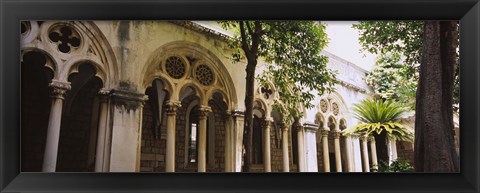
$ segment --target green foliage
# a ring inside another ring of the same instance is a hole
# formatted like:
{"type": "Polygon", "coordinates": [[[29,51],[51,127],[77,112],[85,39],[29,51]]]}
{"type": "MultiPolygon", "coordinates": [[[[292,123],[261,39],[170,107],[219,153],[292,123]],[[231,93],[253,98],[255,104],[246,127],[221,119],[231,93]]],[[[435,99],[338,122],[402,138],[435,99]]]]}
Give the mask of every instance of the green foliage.
{"type": "Polygon", "coordinates": [[[344,135],[350,135],[357,134],[370,136],[374,132],[379,133],[386,132],[387,137],[396,139],[402,141],[406,141],[413,142],[413,138],[414,134],[410,128],[404,126],[397,121],[402,118],[407,111],[407,109],[401,104],[391,100],[372,100],[366,99],[355,105],[352,109],[355,117],[363,123],[354,126],[344,131],[344,135]]]}
{"type": "Polygon", "coordinates": [[[389,166],[388,162],[384,161],[380,161],[378,168],[378,172],[412,172],[414,169],[412,165],[405,160],[400,159],[396,159],[398,160],[394,160],[389,166]]]}
{"type": "MultiPolygon", "coordinates": [[[[300,104],[307,108],[312,108],[311,102],[315,97],[312,91],[316,91],[318,95],[331,91],[336,81],[334,72],[326,68],[327,57],[320,55],[321,50],[327,46],[328,40],[325,30],[325,25],[316,23],[312,21],[261,21],[261,38],[257,55],[267,62],[264,73],[257,78],[261,86],[265,86],[267,81],[272,82],[279,94],[281,102],[277,102],[279,112],[284,113],[284,118],[291,117],[301,117],[302,113],[298,111],[300,104]]],[[[255,30],[248,26],[254,26],[254,21],[221,21],[220,24],[225,28],[237,32],[232,41],[228,45],[236,50],[232,56],[233,61],[237,62],[244,59],[246,53],[244,48],[242,48],[242,41],[249,42],[253,37],[251,32],[255,30]],[[241,22],[246,26],[246,35],[243,41],[240,28],[241,22]]]]}
{"type": "MultiPolygon", "coordinates": [[[[424,21],[361,21],[357,24],[353,24],[353,28],[358,29],[360,33],[359,41],[363,49],[371,53],[382,55],[389,53],[399,54],[404,59],[404,68],[408,69],[406,74],[401,74],[405,80],[417,76],[419,64],[420,64],[423,42],[424,21]]],[[[453,95],[454,111],[458,111],[460,89],[459,78],[459,65],[455,65],[454,91],[453,95]]],[[[404,87],[400,87],[399,96],[405,97],[410,97],[415,94],[410,94],[412,89],[416,89],[416,83],[404,87]]],[[[395,86],[388,89],[395,91],[395,86]]],[[[402,101],[407,101],[410,100],[406,98],[402,101]]]]}
{"type": "Polygon", "coordinates": [[[414,102],[418,80],[418,72],[415,72],[415,69],[405,64],[401,63],[401,55],[393,53],[395,54],[380,54],[379,58],[377,59],[376,66],[373,70],[367,73],[366,80],[367,85],[373,88],[374,92],[379,95],[384,99],[394,99],[402,103],[406,104],[413,110],[415,106],[414,102]]]}
{"type": "Polygon", "coordinates": [[[424,21],[360,21],[359,24],[354,24],[353,28],[360,30],[360,36],[359,40],[363,48],[363,49],[375,54],[397,53],[406,57],[405,62],[410,65],[419,64],[421,58],[423,29],[424,21]]]}

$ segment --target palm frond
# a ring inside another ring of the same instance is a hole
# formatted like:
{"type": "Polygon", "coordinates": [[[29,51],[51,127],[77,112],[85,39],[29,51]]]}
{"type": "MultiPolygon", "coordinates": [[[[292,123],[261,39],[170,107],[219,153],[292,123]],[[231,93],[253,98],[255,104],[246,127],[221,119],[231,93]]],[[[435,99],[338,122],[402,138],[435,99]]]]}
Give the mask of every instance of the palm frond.
{"type": "Polygon", "coordinates": [[[354,105],[352,109],[354,113],[354,117],[364,123],[362,123],[348,129],[344,131],[344,135],[371,135],[372,132],[379,134],[383,132],[386,132],[387,137],[396,139],[400,141],[406,141],[413,142],[413,137],[414,133],[413,130],[397,122],[401,119],[406,113],[408,109],[401,104],[393,101],[387,100],[386,101],[380,100],[362,100],[360,103],[354,105]]]}

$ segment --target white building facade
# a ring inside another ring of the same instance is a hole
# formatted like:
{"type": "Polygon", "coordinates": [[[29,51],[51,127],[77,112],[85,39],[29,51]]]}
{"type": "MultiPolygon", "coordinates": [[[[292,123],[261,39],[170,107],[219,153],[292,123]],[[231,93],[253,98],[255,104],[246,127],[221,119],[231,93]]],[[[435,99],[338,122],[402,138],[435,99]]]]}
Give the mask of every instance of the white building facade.
{"type": "MultiPolygon", "coordinates": [[[[65,171],[126,172],[240,172],[242,164],[245,81],[245,62],[233,63],[230,58],[232,50],[228,48],[225,35],[194,22],[140,21],[24,21],[21,33],[22,67],[22,171],[42,171],[46,172],[65,171]]],[[[356,65],[324,50],[323,54],[329,58],[328,68],[338,71],[336,91],[317,98],[313,101],[315,108],[305,110],[305,117],[291,125],[283,124],[282,115],[271,107],[278,95],[273,84],[268,88],[255,88],[256,93],[254,107],[254,164],[250,172],[368,172],[377,165],[374,140],[362,136],[344,137],[342,131],[358,123],[350,110],[353,105],[364,99],[374,97],[364,81],[366,71],[356,65]]]]}

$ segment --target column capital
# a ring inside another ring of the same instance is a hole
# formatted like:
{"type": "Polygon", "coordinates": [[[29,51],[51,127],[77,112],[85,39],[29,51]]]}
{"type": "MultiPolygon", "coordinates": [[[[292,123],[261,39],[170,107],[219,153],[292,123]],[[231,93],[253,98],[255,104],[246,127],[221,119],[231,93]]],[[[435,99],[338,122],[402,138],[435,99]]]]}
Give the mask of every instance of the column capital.
{"type": "Polygon", "coordinates": [[[236,110],[232,110],[231,112],[231,116],[234,117],[244,117],[244,111],[236,110]]]}
{"type": "Polygon", "coordinates": [[[290,125],[287,124],[283,122],[281,124],[282,131],[289,131],[290,129],[290,125]]]}
{"type": "Polygon", "coordinates": [[[314,123],[308,122],[307,122],[303,124],[303,126],[305,130],[305,131],[313,133],[316,133],[318,131],[319,125],[314,123]]]}
{"type": "Polygon", "coordinates": [[[330,131],[326,129],[322,129],[321,132],[322,136],[325,136],[323,137],[328,136],[329,132],[330,131]]]}
{"type": "Polygon", "coordinates": [[[369,136],[368,138],[368,142],[369,141],[373,143],[375,143],[375,138],[373,136],[369,136]]]}
{"type": "Polygon", "coordinates": [[[199,119],[206,119],[208,115],[208,113],[212,112],[212,110],[210,106],[201,105],[198,110],[199,110],[199,119]]]}
{"type": "Polygon", "coordinates": [[[64,82],[57,80],[53,79],[49,86],[51,89],[51,97],[57,99],[62,99],[62,101],[65,97],[66,92],[71,89],[71,87],[70,82],[64,82]]]}
{"type": "Polygon", "coordinates": [[[137,93],[132,91],[122,90],[114,90],[114,89],[110,91],[113,102],[116,106],[123,106],[127,111],[130,110],[135,110],[143,107],[143,105],[146,100],[145,95],[141,93],[137,93]]]}
{"type": "Polygon", "coordinates": [[[167,115],[176,115],[176,111],[177,111],[180,106],[181,108],[181,102],[179,101],[173,100],[170,100],[166,101],[166,109],[167,115]]]}
{"type": "Polygon", "coordinates": [[[338,139],[340,137],[342,133],[340,130],[335,130],[332,132],[334,136],[334,138],[338,139]]]}
{"type": "Polygon", "coordinates": [[[363,135],[359,137],[361,139],[359,140],[366,141],[367,141],[369,137],[370,136],[364,135],[363,135]]]}
{"type": "Polygon", "coordinates": [[[109,97],[110,97],[110,90],[104,89],[106,88],[101,88],[97,94],[98,94],[100,101],[101,102],[107,102],[109,97]]]}
{"type": "Polygon", "coordinates": [[[270,128],[270,124],[274,121],[271,119],[266,118],[262,123],[262,128],[266,130],[269,130],[270,128]]]}

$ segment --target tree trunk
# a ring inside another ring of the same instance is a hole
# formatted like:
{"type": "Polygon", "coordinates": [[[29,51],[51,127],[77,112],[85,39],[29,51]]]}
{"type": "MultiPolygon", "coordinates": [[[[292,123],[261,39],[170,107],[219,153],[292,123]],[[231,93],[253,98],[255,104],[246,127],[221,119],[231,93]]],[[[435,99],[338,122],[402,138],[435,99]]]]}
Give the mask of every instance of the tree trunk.
{"type": "Polygon", "coordinates": [[[386,134],[385,132],[381,132],[380,134],[373,133],[376,143],[376,146],[377,158],[379,162],[381,161],[385,161],[387,164],[389,160],[388,152],[386,134]]]}
{"type": "Polygon", "coordinates": [[[453,107],[452,103],[453,95],[454,66],[456,63],[456,50],[458,43],[457,21],[426,21],[424,28],[422,59],[420,67],[420,77],[416,97],[416,108],[414,158],[415,170],[419,172],[459,172],[459,161],[455,150],[453,128],[453,107]]]}
{"type": "Polygon", "coordinates": [[[243,172],[250,172],[250,167],[253,161],[253,108],[254,92],[255,70],[256,65],[257,61],[248,59],[246,71],[246,84],[245,105],[244,136],[245,152],[243,172]]]}

